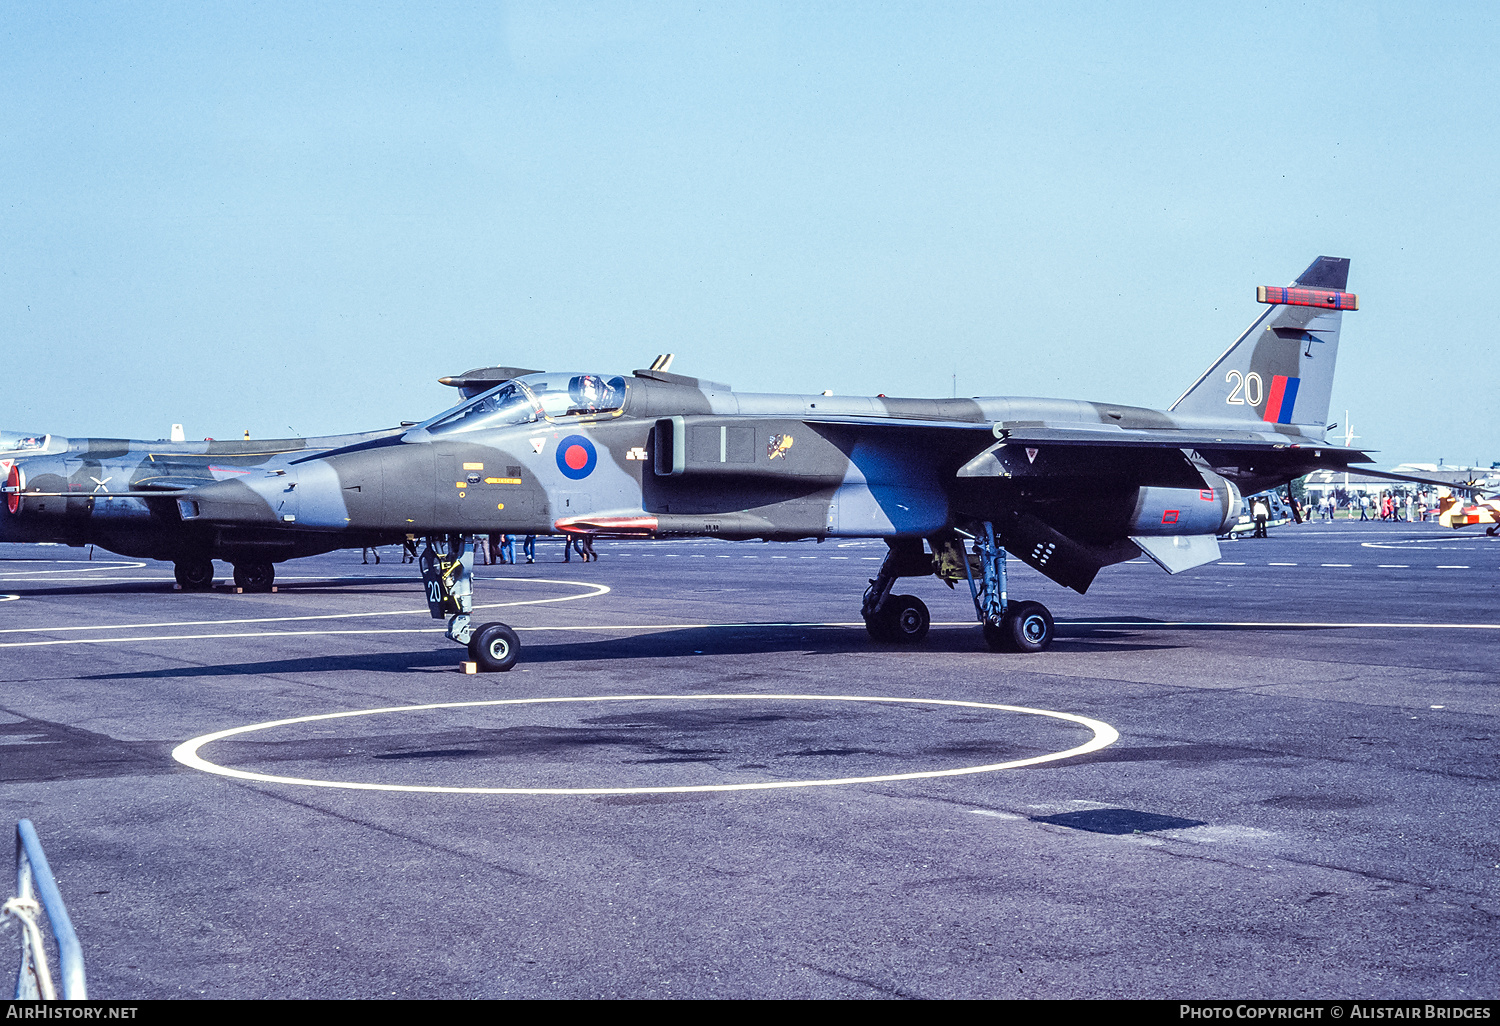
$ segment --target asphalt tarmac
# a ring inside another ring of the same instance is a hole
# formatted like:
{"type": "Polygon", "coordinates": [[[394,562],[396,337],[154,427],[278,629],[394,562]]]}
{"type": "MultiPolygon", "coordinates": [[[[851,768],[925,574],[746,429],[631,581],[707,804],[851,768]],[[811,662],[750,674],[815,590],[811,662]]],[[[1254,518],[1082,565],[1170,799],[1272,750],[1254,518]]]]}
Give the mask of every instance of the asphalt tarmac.
{"type": "Polygon", "coordinates": [[[523,662],[510,674],[468,676],[427,611],[414,569],[388,549],[377,567],[350,551],[280,565],[278,594],[175,593],[169,565],[62,547],[0,546],[0,809],[35,822],[83,943],[95,998],[839,997],[1494,998],[1500,995],[1500,837],[1496,834],[1500,693],[1500,539],[1421,525],[1337,523],[1276,528],[1270,539],[1226,542],[1223,561],[1172,578],[1145,561],[1108,568],[1081,597],[1012,562],[1011,595],[1044,601],[1058,618],[1058,642],[1044,655],[993,654],[983,646],[968,595],[930,579],[901,582],[932,607],[935,626],[922,647],[875,646],[857,623],[859,597],[883,544],[599,543],[599,562],[562,564],[558,539],[542,539],[536,565],[477,567],[480,613],[520,629],[523,662]],[[207,734],[263,724],[195,747],[196,766],[173,758],[173,750],[207,734]]]}

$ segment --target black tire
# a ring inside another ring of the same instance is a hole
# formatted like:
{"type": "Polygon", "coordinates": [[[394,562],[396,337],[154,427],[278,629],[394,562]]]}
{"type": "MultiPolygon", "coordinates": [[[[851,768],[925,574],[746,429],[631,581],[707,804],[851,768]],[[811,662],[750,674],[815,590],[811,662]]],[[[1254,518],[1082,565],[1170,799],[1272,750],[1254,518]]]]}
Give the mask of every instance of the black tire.
{"type": "Polygon", "coordinates": [[[234,584],[248,592],[269,592],[273,586],[275,571],[274,563],[268,562],[234,564],[234,584]]]}
{"type": "Polygon", "coordinates": [[[210,590],[213,586],[215,572],[213,562],[208,559],[195,559],[175,562],[174,567],[174,577],[183,590],[194,591],[210,590]]]}
{"type": "Polygon", "coordinates": [[[883,605],[873,614],[863,616],[866,629],[872,640],[883,643],[893,643],[895,639],[895,629],[893,621],[898,601],[896,596],[888,595],[883,605]]]}
{"type": "Polygon", "coordinates": [[[992,651],[1001,652],[1011,652],[1015,651],[1014,643],[1009,624],[1009,615],[999,625],[986,622],[982,624],[983,637],[987,645],[992,651]]]}
{"type": "Polygon", "coordinates": [[[507,672],[516,664],[519,654],[519,641],[515,632],[504,623],[495,622],[483,625],[472,635],[468,648],[470,656],[481,672],[507,672]]]}
{"type": "Polygon", "coordinates": [[[891,622],[890,611],[891,604],[888,600],[887,605],[878,612],[870,616],[864,617],[864,622],[868,633],[872,639],[879,642],[888,643],[893,641],[893,626],[891,622]]]}
{"type": "Polygon", "coordinates": [[[888,626],[890,640],[902,644],[917,644],[927,636],[930,625],[930,614],[925,604],[917,597],[908,595],[892,596],[888,601],[884,612],[888,626]]]}
{"type": "Polygon", "coordinates": [[[1043,651],[1051,645],[1054,635],[1054,623],[1052,615],[1042,604],[1035,602],[1021,602],[1007,612],[1006,624],[1014,652],[1035,653],[1043,651]]]}

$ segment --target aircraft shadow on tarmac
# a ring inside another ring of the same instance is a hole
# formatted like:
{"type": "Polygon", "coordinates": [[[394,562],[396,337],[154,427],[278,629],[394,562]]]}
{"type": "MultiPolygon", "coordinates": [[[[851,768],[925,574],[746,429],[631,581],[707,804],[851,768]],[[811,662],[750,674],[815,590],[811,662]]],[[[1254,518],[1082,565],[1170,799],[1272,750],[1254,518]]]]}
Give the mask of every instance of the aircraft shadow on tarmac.
{"type": "Polygon", "coordinates": [[[62,723],[16,716],[17,722],[0,724],[0,782],[9,783],[92,779],[152,775],[179,770],[169,758],[170,743],[156,741],[122,741],[103,734],[62,723]]]}
{"type": "MultiPolygon", "coordinates": [[[[965,627],[933,629],[924,643],[918,646],[876,645],[858,628],[766,625],[729,628],[685,628],[619,638],[524,644],[521,666],[618,660],[788,653],[817,654],[912,653],[985,654],[1013,669],[1046,670],[1046,656],[989,654],[978,630],[965,627]]],[[[463,651],[455,646],[410,651],[331,655],[81,676],[85,680],[110,680],[361,671],[394,672],[451,667],[463,658],[463,651]]],[[[1141,620],[1139,634],[1134,627],[1103,627],[1059,623],[1052,653],[1100,650],[1125,653],[1177,649],[1183,645],[1146,639],[1155,629],[1198,633],[1202,632],[1335,629],[1319,627],[1241,627],[1223,624],[1182,625],[1141,620]]]]}
{"type": "Polygon", "coordinates": [[[1120,808],[1104,808],[1078,811],[1054,815],[1031,817],[1032,821],[1051,824],[1094,833],[1121,835],[1205,826],[1207,822],[1160,814],[1120,808]]]}
{"type": "MultiPolygon", "coordinates": [[[[990,654],[977,628],[934,628],[921,646],[875,645],[860,628],[770,626],[723,629],[687,628],[620,638],[523,644],[521,666],[617,661],[621,660],[788,653],[833,655],[846,654],[983,654],[1016,669],[1045,670],[1046,657],[990,654]]],[[[188,666],[129,672],[113,672],[79,676],[83,680],[115,680],[363,671],[400,672],[454,667],[464,656],[463,649],[446,645],[437,648],[406,651],[308,656],[276,660],[188,666]]],[[[1128,632],[1113,628],[1106,632],[1089,629],[1074,636],[1061,630],[1052,652],[1092,650],[1098,641],[1108,642],[1108,651],[1134,652],[1170,649],[1181,646],[1135,640],[1128,632]]]]}

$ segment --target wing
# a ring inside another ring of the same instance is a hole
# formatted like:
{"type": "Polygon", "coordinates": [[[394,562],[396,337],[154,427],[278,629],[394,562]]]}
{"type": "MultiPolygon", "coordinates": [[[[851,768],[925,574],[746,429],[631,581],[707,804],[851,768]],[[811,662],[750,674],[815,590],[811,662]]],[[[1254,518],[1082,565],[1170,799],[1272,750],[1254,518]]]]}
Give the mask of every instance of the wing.
{"type": "Polygon", "coordinates": [[[1177,481],[1183,476],[1172,471],[1184,465],[1170,454],[1195,454],[1196,462],[1235,482],[1246,493],[1265,489],[1318,469],[1347,469],[1352,464],[1374,462],[1367,453],[1281,432],[1232,429],[1127,428],[1113,425],[1072,425],[1022,421],[957,423],[940,421],[837,417],[806,420],[807,425],[846,429],[878,437],[899,433],[924,442],[926,454],[968,453],[964,465],[956,470],[956,477],[1007,476],[999,452],[1009,445],[1019,451],[1035,450],[1026,462],[1033,467],[1042,451],[1065,453],[1060,463],[1049,459],[1049,477],[1139,477],[1141,484],[1158,484],[1163,476],[1177,481]]]}

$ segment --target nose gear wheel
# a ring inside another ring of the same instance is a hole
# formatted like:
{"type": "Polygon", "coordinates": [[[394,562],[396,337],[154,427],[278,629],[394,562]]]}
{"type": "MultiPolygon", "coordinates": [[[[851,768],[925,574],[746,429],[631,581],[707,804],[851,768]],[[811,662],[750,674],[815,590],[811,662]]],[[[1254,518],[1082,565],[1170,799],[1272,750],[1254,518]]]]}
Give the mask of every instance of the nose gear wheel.
{"type": "Polygon", "coordinates": [[[469,657],[477,664],[481,672],[508,672],[517,662],[519,651],[519,641],[514,630],[504,623],[495,622],[483,625],[474,633],[468,644],[469,657]]]}

